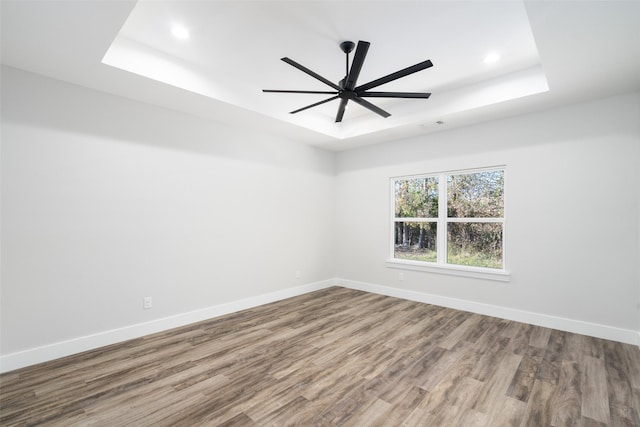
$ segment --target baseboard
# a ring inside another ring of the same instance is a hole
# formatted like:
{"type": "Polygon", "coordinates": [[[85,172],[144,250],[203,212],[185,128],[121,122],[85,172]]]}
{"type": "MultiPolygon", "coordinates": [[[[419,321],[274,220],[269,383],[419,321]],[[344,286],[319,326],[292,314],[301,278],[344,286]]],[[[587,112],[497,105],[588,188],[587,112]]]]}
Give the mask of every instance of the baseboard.
{"type": "Polygon", "coordinates": [[[151,321],[99,333],[0,356],[0,373],[8,372],[21,368],[109,345],[182,326],[265,304],[323,289],[334,285],[335,281],[330,279],[247,298],[151,321]]]}
{"type": "Polygon", "coordinates": [[[339,286],[420,302],[461,310],[555,329],[585,335],[636,345],[640,345],[640,331],[624,329],[598,324],[558,317],[532,312],[453,298],[373,284],[337,278],[334,283],[339,286]]]}
{"type": "Polygon", "coordinates": [[[591,336],[640,346],[640,331],[630,330],[536,313],[453,298],[344,279],[335,278],[234,301],[168,317],[52,344],[0,356],[0,373],[6,372],[128,340],[186,325],[311,292],[333,286],[338,286],[461,310],[591,336]]]}

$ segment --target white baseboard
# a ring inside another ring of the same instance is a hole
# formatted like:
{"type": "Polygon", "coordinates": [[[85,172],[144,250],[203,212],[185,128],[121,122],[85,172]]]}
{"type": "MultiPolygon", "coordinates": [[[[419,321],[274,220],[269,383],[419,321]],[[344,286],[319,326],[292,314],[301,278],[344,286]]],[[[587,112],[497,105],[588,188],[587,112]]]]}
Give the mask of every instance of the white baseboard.
{"type": "Polygon", "coordinates": [[[640,331],[630,330],[503,307],[402,289],[344,279],[335,278],[247,298],[202,309],[95,334],[0,356],[0,373],[6,372],[128,340],[209,319],[333,286],[338,286],[461,310],[576,333],[640,346],[640,331]]]}
{"type": "Polygon", "coordinates": [[[105,346],[182,326],[265,304],[300,295],[333,286],[335,281],[330,279],[247,298],[151,321],[89,335],[5,355],[0,356],[0,373],[8,372],[17,369],[105,346]]]}
{"type": "Polygon", "coordinates": [[[640,345],[640,331],[632,330],[558,317],[515,309],[436,295],[373,284],[343,279],[335,279],[336,285],[358,290],[421,302],[461,310],[550,328],[585,335],[636,345],[640,345]]]}

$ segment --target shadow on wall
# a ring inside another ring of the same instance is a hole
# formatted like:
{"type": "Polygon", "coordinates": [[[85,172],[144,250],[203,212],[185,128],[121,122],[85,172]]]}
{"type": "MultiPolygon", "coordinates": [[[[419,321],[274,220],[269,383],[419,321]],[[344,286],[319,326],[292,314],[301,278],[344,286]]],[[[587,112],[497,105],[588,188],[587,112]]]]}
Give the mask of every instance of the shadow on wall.
{"type": "Polygon", "coordinates": [[[333,176],[334,153],[254,131],[248,122],[246,128],[235,127],[211,121],[187,114],[99,92],[61,81],[2,66],[2,120],[30,126],[57,129],[68,132],[79,133],[116,140],[121,143],[145,144],[157,148],[191,152],[197,154],[230,158],[274,166],[315,172],[333,176]]]}
{"type": "Polygon", "coordinates": [[[351,150],[341,153],[337,160],[336,173],[386,166],[405,164],[440,158],[451,157],[521,148],[527,146],[549,144],[577,140],[587,140],[608,135],[626,135],[639,142],[640,93],[634,93],[563,107],[465,127],[351,150]]]}

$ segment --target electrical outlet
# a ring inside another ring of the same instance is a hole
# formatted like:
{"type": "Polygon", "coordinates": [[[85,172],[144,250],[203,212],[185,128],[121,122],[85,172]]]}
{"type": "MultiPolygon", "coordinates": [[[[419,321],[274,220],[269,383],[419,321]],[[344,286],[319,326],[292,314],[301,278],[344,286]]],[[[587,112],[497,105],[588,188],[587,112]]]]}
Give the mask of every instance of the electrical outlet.
{"type": "Polygon", "coordinates": [[[152,297],[144,297],[143,300],[143,309],[151,309],[153,304],[152,299],[152,297]]]}
{"type": "Polygon", "coordinates": [[[404,274],[403,272],[399,272],[398,276],[398,280],[401,281],[405,280],[404,279],[404,274]]]}
{"type": "Polygon", "coordinates": [[[295,277],[297,278],[301,278],[301,272],[300,270],[296,270],[295,273],[295,277]]]}

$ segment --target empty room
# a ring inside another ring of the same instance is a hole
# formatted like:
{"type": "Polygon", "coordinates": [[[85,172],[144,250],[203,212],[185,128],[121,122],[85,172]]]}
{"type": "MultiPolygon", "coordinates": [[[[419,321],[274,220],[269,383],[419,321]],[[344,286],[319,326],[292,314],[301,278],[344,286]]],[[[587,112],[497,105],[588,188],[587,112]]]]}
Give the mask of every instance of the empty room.
{"type": "Polygon", "coordinates": [[[640,426],[640,1],[270,1],[0,0],[1,79],[0,178],[0,426],[107,426],[640,426]]]}

